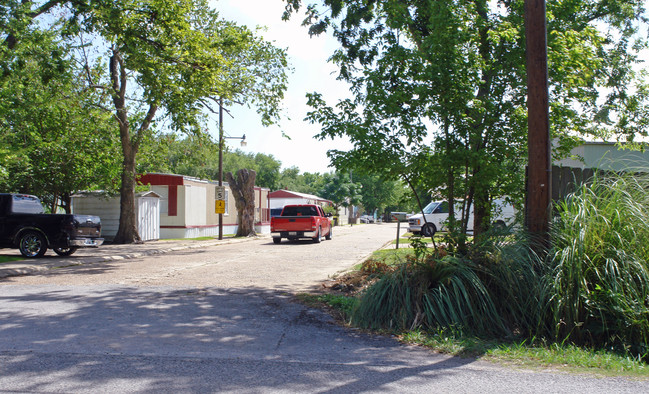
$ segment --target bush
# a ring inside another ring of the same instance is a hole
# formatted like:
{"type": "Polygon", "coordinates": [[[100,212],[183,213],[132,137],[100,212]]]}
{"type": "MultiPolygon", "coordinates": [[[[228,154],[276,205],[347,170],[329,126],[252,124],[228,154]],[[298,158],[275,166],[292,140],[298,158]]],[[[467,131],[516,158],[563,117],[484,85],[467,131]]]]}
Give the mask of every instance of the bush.
{"type": "Polygon", "coordinates": [[[441,257],[430,255],[424,261],[413,259],[402,263],[392,272],[386,273],[381,279],[366,290],[362,295],[359,302],[352,315],[352,323],[365,328],[402,330],[420,327],[427,329],[436,329],[442,327],[454,327],[460,330],[479,333],[489,333],[504,332],[504,327],[488,293],[470,262],[451,256],[441,257]]]}
{"type": "Polygon", "coordinates": [[[649,185],[646,175],[604,177],[600,175],[595,177],[591,185],[581,187],[556,207],[558,214],[552,225],[552,247],[548,256],[550,272],[547,277],[548,290],[550,294],[549,312],[552,325],[552,333],[557,340],[567,340],[596,347],[610,346],[646,355],[649,336],[649,185]]]}
{"type": "Polygon", "coordinates": [[[649,175],[614,175],[605,177],[598,173],[589,185],[583,185],[554,207],[555,217],[551,226],[551,246],[543,256],[536,255],[530,239],[522,232],[507,236],[493,234],[480,237],[480,243],[469,245],[464,256],[452,248],[426,249],[426,243],[413,241],[414,251],[392,269],[375,260],[363,268],[381,278],[364,291],[352,314],[352,322],[362,327],[401,330],[420,328],[427,330],[448,329],[465,334],[498,337],[514,335],[526,338],[545,338],[560,343],[568,343],[595,348],[607,348],[649,359],[649,323],[649,175]]]}

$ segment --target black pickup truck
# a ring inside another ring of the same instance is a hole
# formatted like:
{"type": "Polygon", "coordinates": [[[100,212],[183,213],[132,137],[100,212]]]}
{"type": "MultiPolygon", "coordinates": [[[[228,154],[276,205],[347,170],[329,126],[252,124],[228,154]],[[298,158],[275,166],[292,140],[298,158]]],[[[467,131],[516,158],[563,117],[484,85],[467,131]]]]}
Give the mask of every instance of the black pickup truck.
{"type": "Polygon", "coordinates": [[[79,247],[99,247],[104,240],[101,236],[101,225],[100,218],[96,216],[64,214],[45,214],[39,199],[33,195],[0,193],[0,247],[9,248],[18,248],[23,256],[30,258],[42,257],[49,247],[59,256],[68,256],[74,253],[79,247]]]}

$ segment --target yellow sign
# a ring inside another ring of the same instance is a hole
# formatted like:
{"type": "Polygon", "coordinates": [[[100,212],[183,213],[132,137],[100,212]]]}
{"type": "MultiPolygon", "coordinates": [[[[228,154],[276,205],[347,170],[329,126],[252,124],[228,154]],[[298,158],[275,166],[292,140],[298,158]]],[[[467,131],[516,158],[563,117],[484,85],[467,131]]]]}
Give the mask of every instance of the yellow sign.
{"type": "Polygon", "coordinates": [[[223,200],[215,200],[215,213],[218,214],[224,214],[225,212],[225,201],[223,200]]]}

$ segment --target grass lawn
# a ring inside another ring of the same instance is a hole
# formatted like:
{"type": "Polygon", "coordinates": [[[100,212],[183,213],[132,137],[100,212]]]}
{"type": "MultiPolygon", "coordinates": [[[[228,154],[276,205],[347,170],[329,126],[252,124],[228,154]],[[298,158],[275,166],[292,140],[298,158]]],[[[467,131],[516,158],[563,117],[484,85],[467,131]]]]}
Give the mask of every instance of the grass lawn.
{"type": "Polygon", "coordinates": [[[0,256],[0,264],[5,263],[11,262],[24,260],[26,258],[19,256],[0,256]]]}

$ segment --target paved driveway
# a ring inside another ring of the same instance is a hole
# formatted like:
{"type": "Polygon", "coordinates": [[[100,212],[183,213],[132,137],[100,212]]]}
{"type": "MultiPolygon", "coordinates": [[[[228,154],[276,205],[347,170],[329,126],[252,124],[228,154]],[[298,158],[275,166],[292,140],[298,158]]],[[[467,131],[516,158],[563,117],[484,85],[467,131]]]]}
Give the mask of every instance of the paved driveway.
{"type": "Polygon", "coordinates": [[[133,259],[108,261],[50,270],[42,274],[3,279],[0,283],[0,392],[246,392],[481,392],[640,392],[649,389],[647,383],[618,379],[599,379],[546,372],[513,371],[486,363],[438,355],[424,349],[400,345],[390,337],[370,336],[335,325],[327,315],[290,301],[292,292],[317,289],[321,281],[353,264],[396,235],[396,226],[384,224],[338,229],[333,241],[274,245],[269,238],[178,251],[133,259]]]}

